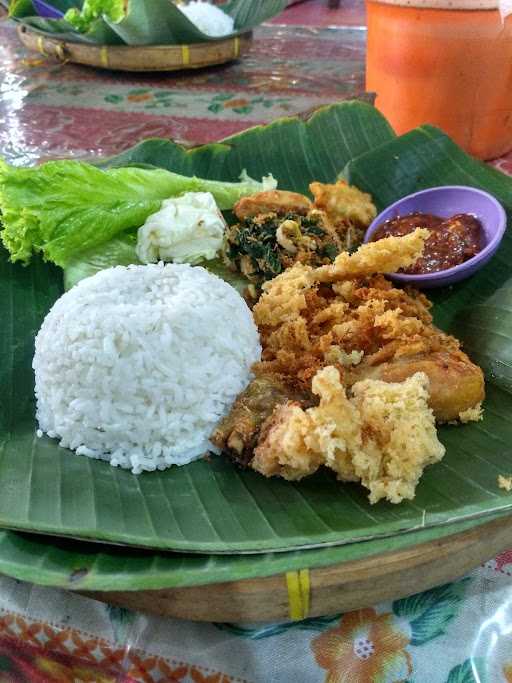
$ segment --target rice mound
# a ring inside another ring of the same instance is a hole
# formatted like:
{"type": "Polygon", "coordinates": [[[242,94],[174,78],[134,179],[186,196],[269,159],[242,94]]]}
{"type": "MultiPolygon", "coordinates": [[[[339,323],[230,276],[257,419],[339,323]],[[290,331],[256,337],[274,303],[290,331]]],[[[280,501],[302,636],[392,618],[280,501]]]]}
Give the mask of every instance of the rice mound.
{"type": "Polygon", "coordinates": [[[201,267],[154,264],[111,268],[81,281],[58,300],[47,315],[36,338],[34,362],[37,418],[41,432],[60,439],[60,445],[90,457],[102,459],[136,473],[185,464],[203,455],[209,448],[209,437],[220,418],[226,414],[235,398],[249,384],[251,365],[260,359],[261,350],[258,333],[250,311],[243,299],[231,286],[201,267]]]}
{"type": "Polygon", "coordinates": [[[178,7],[197,28],[207,35],[213,37],[222,37],[234,32],[234,19],[220,8],[207,2],[200,0],[194,0],[185,5],[178,5],[178,7]]]}

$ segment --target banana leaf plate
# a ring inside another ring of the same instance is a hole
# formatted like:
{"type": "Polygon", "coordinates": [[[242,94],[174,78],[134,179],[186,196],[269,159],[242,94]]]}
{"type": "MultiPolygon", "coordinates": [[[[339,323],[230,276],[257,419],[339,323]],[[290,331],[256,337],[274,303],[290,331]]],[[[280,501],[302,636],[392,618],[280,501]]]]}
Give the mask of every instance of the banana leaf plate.
{"type": "MultiPolygon", "coordinates": [[[[183,12],[170,0],[118,0],[108,3],[110,9],[105,14],[86,10],[87,3],[80,0],[48,0],[44,3],[51,12],[52,17],[59,15],[66,18],[47,18],[51,15],[40,16],[38,11],[40,4],[27,0],[0,0],[0,4],[6,8],[11,19],[35,32],[42,38],[52,38],[57,41],[102,46],[171,46],[214,43],[220,40],[205,33],[187,18],[183,12]],[[70,10],[78,16],[74,19],[66,13],[70,10]],[[84,10],[77,12],[76,7],[84,10]]],[[[229,0],[221,6],[223,11],[233,19],[234,27],[232,32],[222,38],[231,39],[248,32],[260,24],[281,12],[287,5],[287,0],[229,0]]],[[[97,1],[96,6],[102,7],[97,1]]]]}
{"type": "Polygon", "coordinates": [[[103,14],[91,20],[78,17],[76,25],[66,19],[67,11],[85,4],[68,0],[53,0],[47,3],[30,0],[0,0],[0,4],[9,10],[9,17],[18,23],[18,35],[25,46],[46,56],[52,56],[64,63],[71,62],[106,69],[126,71],[170,71],[201,68],[221,64],[243,56],[251,44],[253,28],[282,11],[287,5],[286,0],[230,0],[221,7],[234,21],[234,30],[223,38],[216,38],[206,34],[196,26],[169,0],[132,0],[128,3],[119,2],[118,15],[103,14]]]}
{"type": "MultiPolygon", "coordinates": [[[[337,563],[354,561],[380,556],[386,552],[392,553],[436,540],[454,536],[502,518],[500,515],[477,519],[390,537],[341,546],[276,553],[224,555],[211,555],[176,553],[103,545],[70,539],[51,537],[11,531],[0,531],[0,573],[18,579],[42,585],[80,591],[132,591],[199,586],[266,577],[290,571],[327,567],[337,563]]],[[[474,562],[479,562],[473,552],[474,562]]],[[[512,522],[507,514],[504,518],[512,522]]]]}
{"type": "Polygon", "coordinates": [[[203,43],[172,45],[131,46],[127,45],[93,45],[81,42],[64,41],[38,32],[25,25],[19,25],[18,36],[27,49],[34,50],[45,56],[53,57],[64,63],[70,62],[98,68],[120,71],[162,72],[203,68],[226,63],[244,56],[252,43],[252,32],[247,32],[230,38],[203,43]]]}
{"type": "MultiPolygon", "coordinates": [[[[305,620],[303,628],[312,627],[317,616],[323,624],[327,615],[356,609],[390,599],[394,600],[437,586],[436,591],[450,590],[450,586],[439,586],[457,578],[505,548],[510,542],[510,515],[497,515],[381,539],[322,549],[253,555],[188,555],[110,547],[63,539],[56,539],[4,531],[0,533],[0,572],[17,579],[79,592],[108,603],[166,616],[221,623],[223,628],[234,628],[224,622],[240,622],[305,620]]],[[[257,637],[258,630],[243,629],[244,633],[257,637]]],[[[271,627],[286,631],[286,623],[271,627]]]]}
{"type": "MultiPolygon", "coordinates": [[[[326,471],[296,483],[264,478],[253,472],[238,470],[221,457],[166,471],[135,476],[96,460],[71,455],[51,439],[35,437],[32,361],[34,337],[47,311],[63,290],[63,272],[40,260],[27,267],[10,264],[4,252],[0,256],[0,388],[0,526],[120,544],[199,553],[258,553],[339,545],[459,522],[512,509],[512,494],[498,488],[497,475],[512,473],[512,414],[510,345],[512,306],[507,298],[506,284],[511,275],[512,239],[508,231],[493,261],[470,280],[434,294],[436,322],[447,331],[455,328],[470,348],[478,348],[478,359],[487,374],[487,397],[484,421],[462,426],[443,426],[439,434],[448,451],[443,462],[426,470],[413,501],[394,506],[384,502],[370,507],[362,487],[338,484],[326,471]],[[468,314],[478,305],[481,314],[490,299],[493,307],[482,330],[470,324],[468,314]],[[495,314],[498,296],[501,313],[495,314]]],[[[281,187],[306,192],[310,180],[333,181],[342,171],[347,179],[373,195],[379,209],[416,189],[445,184],[467,184],[492,192],[510,213],[512,209],[512,179],[470,158],[439,130],[426,126],[398,138],[375,108],[362,102],[346,102],[321,109],[307,121],[292,117],[249,130],[221,142],[187,150],[167,140],[148,140],[114,158],[100,161],[102,166],[149,164],[214,179],[236,180],[244,168],[255,178],[273,172],[281,187]]]]}

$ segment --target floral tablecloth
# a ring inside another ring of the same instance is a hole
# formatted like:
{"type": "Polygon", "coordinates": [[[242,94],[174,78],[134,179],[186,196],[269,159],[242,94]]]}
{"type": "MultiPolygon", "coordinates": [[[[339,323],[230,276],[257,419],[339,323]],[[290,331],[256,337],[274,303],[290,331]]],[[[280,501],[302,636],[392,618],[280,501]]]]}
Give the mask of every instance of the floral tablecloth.
{"type": "Polygon", "coordinates": [[[23,49],[11,24],[4,23],[0,28],[0,150],[12,160],[23,165],[45,156],[83,156],[113,154],[151,136],[171,137],[179,141],[207,142],[219,139],[254,125],[301,112],[347,97],[364,89],[365,33],[357,28],[337,29],[314,29],[283,26],[258,27],[249,55],[242,62],[189,73],[159,74],[126,74],[94,70],[87,67],[59,64],[23,49]]]}
{"type": "MultiPolygon", "coordinates": [[[[138,682],[253,683],[328,681],[332,683],[459,683],[512,681],[512,550],[461,580],[409,598],[352,613],[294,623],[258,625],[200,624],[139,615],[58,590],[36,587],[0,576],[0,683],[138,682]]],[[[27,53],[18,43],[13,26],[0,24],[0,152],[15,164],[27,164],[46,157],[69,156],[82,157],[115,153],[148,136],[164,136],[184,141],[207,142],[284,115],[298,113],[363,91],[365,34],[361,27],[307,28],[279,25],[258,28],[250,54],[243,62],[189,74],[128,75],[94,71],[84,67],[56,64],[39,55],[27,53]]],[[[512,171],[512,160],[506,156],[495,164],[503,170],[512,171]]],[[[357,9],[351,0],[350,9],[354,17],[357,9]]]]}
{"type": "Polygon", "coordinates": [[[350,683],[512,683],[512,552],[492,561],[460,580],[411,597],[345,614],[296,622],[259,625],[204,624],[144,616],[59,590],[39,587],[0,577],[0,681],[6,683],[155,683],[350,683]]]}

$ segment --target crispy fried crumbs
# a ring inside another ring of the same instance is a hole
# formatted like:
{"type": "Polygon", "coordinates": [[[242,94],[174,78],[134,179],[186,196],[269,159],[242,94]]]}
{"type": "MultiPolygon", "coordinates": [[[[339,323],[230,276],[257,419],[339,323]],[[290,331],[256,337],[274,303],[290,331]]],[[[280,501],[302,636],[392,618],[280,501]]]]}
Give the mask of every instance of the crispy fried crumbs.
{"type": "Polygon", "coordinates": [[[420,229],[403,237],[392,237],[364,245],[354,254],[340,254],[332,264],[316,268],[299,263],[262,285],[263,292],[253,309],[262,344],[262,360],[253,367],[256,378],[239,398],[215,434],[214,443],[238,464],[247,465],[267,476],[299,479],[326,465],[343,481],[359,481],[369,490],[371,503],[384,498],[395,503],[412,498],[424,467],[443,458],[444,448],[437,439],[435,422],[479,420],[481,413],[480,404],[484,397],[483,372],[461,351],[459,341],[433,326],[430,300],[414,289],[397,289],[384,275],[413,263],[421,254],[429,231],[420,229]]]}
{"type": "Polygon", "coordinates": [[[424,295],[416,291],[395,288],[380,272],[394,271],[418,258],[421,254],[428,231],[420,229],[404,237],[392,237],[364,245],[353,255],[341,254],[332,265],[315,269],[297,264],[263,286],[263,294],[252,310],[259,329],[263,348],[262,361],[256,367],[260,374],[276,374],[307,391],[311,389],[311,381],[316,372],[327,364],[335,365],[341,374],[343,383],[349,386],[360,380],[368,378],[392,382],[401,382],[417,372],[425,372],[430,379],[430,403],[438,421],[458,420],[460,412],[466,420],[472,413],[465,413],[484,398],[483,374],[460,349],[459,342],[432,325],[431,304],[424,295]]]}
{"type": "Polygon", "coordinates": [[[503,489],[509,493],[512,489],[512,477],[506,477],[502,475],[498,475],[498,484],[499,488],[503,489]]]}
{"type": "Polygon", "coordinates": [[[461,423],[477,422],[483,420],[483,411],[481,403],[478,403],[477,405],[459,413],[459,419],[461,423]]]}
{"type": "Polygon", "coordinates": [[[315,374],[312,385],[313,391],[321,400],[318,406],[304,410],[296,402],[278,406],[266,421],[251,466],[266,476],[279,475],[287,479],[299,479],[316,471],[322,464],[334,470],[341,481],[360,481],[370,492],[369,501],[373,503],[384,498],[394,503],[413,498],[416,486],[425,466],[438,461],[443,457],[445,450],[437,438],[434,417],[428,406],[428,378],[421,372],[399,384],[387,383],[376,380],[367,380],[354,384],[350,398],[341,383],[339,372],[331,365],[315,374]]]}

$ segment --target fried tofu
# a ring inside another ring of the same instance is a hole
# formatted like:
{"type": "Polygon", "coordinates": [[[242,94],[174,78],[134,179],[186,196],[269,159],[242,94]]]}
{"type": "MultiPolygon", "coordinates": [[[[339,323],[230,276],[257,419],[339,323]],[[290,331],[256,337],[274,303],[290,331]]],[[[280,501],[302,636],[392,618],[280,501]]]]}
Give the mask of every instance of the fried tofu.
{"type": "Polygon", "coordinates": [[[235,204],[233,210],[237,218],[242,221],[248,218],[252,218],[262,214],[274,213],[280,216],[284,216],[288,213],[294,213],[300,215],[306,215],[313,207],[312,202],[305,196],[294,192],[279,190],[267,190],[250,196],[244,197],[235,204]]]}

